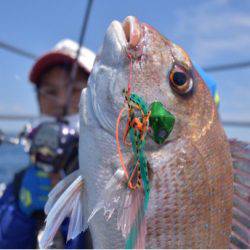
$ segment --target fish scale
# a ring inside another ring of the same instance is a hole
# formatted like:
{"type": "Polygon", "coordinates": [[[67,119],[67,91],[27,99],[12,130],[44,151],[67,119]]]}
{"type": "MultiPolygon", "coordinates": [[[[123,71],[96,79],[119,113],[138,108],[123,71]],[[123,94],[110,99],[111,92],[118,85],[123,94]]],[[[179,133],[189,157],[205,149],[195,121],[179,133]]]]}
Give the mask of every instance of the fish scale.
{"type": "MultiPolygon", "coordinates": [[[[173,229],[176,224],[178,227],[168,233],[178,242],[183,236],[181,235],[183,234],[185,238],[184,242],[190,242],[185,246],[191,248],[200,247],[203,245],[206,238],[209,238],[208,229],[210,229],[205,227],[206,224],[201,224],[196,227],[195,230],[191,230],[193,222],[192,220],[192,216],[187,217],[186,220],[187,224],[183,223],[183,218],[180,219],[179,215],[182,214],[177,210],[184,206],[189,210],[185,212],[190,215],[194,214],[199,215],[198,211],[202,208],[208,211],[205,213],[209,213],[209,204],[206,208],[201,202],[201,206],[192,205],[192,200],[190,197],[190,189],[195,193],[199,192],[200,185],[204,187],[203,183],[204,179],[208,179],[205,174],[206,170],[202,173],[199,174],[203,175],[199,182],[191,183],[192,177],[191,173],[187,173],[183,174],[181,179],[176,173],[176,169],[171,167],[171,164],[167,167],[172,169],[170,174],[171,178],[164,179],[166,183],[172,183],[174,189],[173,190],[172,194],[175,195],[176,201],[170,205],[173,210],[170,217],[166,217],[168,221],[163,221],[167,224],[170,224],[173,229]],[[179,193],[183,193],[181,197],[179,197],[179,193]],[[184,188],[189,186],[189,189],[184,188]],[[178,232],[178,231],[180,232],[180,237],[178,232]],[[183,190],[184,193],[180,192],[183,190]]],[[[152,185],[152,194],[157,194],[166,193],[170,190],[161,190],[161,187],[152,185]],[[156,188],[155,193],[154,191],[154,187],[156,188]]],[[[156,227],[159,226],[158,220],[155,219],[152,223],[153,224],[149,227],[148,234],[149,237],[151,230],[160,230],[160,229],[156,227]],[[152,228],[154,224],[158,225],[153,229],[152,228]]],[[[157,211],[158,216],[160,213],[169,214],[169,211],[157,211]]],[[[169,247],[173,247],[177,245],[169,242],[169,247]]],[[[222,244],[223,242],[216,243],[211,240],[211,244],[222,244]]],[[[163,199],[160,197],[155,197],[156,199],[161,201],[163,199]]],[[[219,209],[213,212],[218,213],[219,209]]],[[[151,218],[147,220],[151,222],[151,218]]],[[[218,224],[221,221],[217,221],[218,224]]],[[[173,164],[174,167],[177,165],[173,164]]],[[[171,195],[171,192],[168,194],[171,195]]],[[[159,245],[156,246],[159,247],[159,245]]]]}

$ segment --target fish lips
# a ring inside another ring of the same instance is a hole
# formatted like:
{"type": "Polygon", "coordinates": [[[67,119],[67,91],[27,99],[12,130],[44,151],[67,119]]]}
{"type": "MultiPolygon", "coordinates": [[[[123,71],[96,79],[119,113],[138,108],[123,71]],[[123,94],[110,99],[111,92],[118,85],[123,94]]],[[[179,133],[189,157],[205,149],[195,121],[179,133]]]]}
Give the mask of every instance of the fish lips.
{"type": "Polygon", "coordinates": [[[105,65],[116,65],[121,63],[121,61],[124,61],[124,57],[127,57],[129,53],[132,57],[136,58],[140,56],[142,52],[141,43],[142,38],[143,34],[142,28],[137,18],[130,16],[126,17],[122,23],[116,20],[111,23],[106,32],[102,49],[102,57],[106,59],[105,65]]]}

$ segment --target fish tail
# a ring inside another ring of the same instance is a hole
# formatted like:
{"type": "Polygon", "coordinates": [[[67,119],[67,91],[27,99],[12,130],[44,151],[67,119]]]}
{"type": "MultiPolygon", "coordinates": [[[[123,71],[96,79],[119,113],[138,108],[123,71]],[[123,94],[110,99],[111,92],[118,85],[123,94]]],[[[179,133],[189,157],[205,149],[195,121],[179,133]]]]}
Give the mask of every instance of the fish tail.
{"type": "Polygon", "coordinates": [[[40,248],[46,248],[50,246],[57,231],[60,226],[66,217],[70,218],[69,226],[68,230],[67,241],[76,237],[81,231],[85,231],[87,228],[87,224],[84,217],[84,212],[83,202],[85,194],[83,184],[82,176],[76,171],[64,179],[56,185],[49,195],[48,201],[45,207],[45,212],[47,215],[45,229],[42,237],[39,243],[40,248]]]}

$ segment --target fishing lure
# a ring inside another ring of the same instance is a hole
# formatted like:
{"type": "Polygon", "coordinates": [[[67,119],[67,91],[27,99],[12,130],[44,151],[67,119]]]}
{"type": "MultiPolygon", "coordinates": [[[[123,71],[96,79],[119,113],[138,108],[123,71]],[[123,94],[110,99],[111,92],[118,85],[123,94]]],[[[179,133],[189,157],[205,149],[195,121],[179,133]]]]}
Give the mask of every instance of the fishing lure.
{"type": "Polygon", "coordinates": [[[165,108],[161,102],[157,101],[154,101],[150,106],[150,111],[151,113],[149,121],[149,125],[152,131],[151,136],[154,141],[159,144],[160,144],[164,143],[172,131],[174,126],[175,120],[175,118],[173,114],[172,114],[167,110],[165,108]]]}
{"type": "Polygon", "coordinates": [[[125,166],[120,149],[118,132],[121,115],[126,108],[122,109],[118,118],[116,135],[119,157],[120,155],[120,161],[127,179],[127,187],[133,191],[138,193],[138,196],[135,195],[134,201],[131,201],[139,204],[136,204],[137,211],[130,211],[131,214],[135,213],[134,222],[129,222],[130,226],[129,233],[126,238],[126,247],[127,249],[145,245],[146,226],[145,213],[148,206],[150,191],[150,186],[148,174],[148,162],[144,150],[146,142],[146,137],[150,128],[152,132],[151,137],[156,143],[161,144],[164,142],[171,132],[174,126],[175,118],[170,112],[166,110],[162,103],[155,101],[149,107],[147,104],[141,97],[134,93],[130,93],[130,89],[122,91],[125,97],[125,104],[128,110],[127,121],[123,137],[123,143],[128,146],[132,144],[132,149],[134,157],[134,163],[130,166],[125,166]],[[131,144],[126,142],[128,135],[131,144]],[[139,194],[143,193],[143,195],[139,194]]]}
{"type": "MultiPolygon", "coordinates": [[[[125,102],[128,107],[128,113],[126,126],[123,137],[123,141],[125,145],[130,145],[126,143],[128,135],[132,146],[132,150],[134,155],[134,163],[130,166],[126,167],[121,156],[120,159],[125,172],[128,168],[127,177],[127,187],[133,191],[138,193],[138,189],[143,189],[144,196],[139,196],[142,198],[136,201],[139,202],[138,211],[131,211],[136,214],[134,221],[131,225],[130,231],[126,239],[126,247],[127,249],[135,247],[138,236],[141,235],[140,229],[142,230],[140,225],[146,225],[145,220],[145,211],[147,210],[149,198],[150,188],[148,173],[148,162],[144,150],[149,124],[149,120],[151,112],[149,111],[148,106],[143,99],[134,93],[129,94],[129,91],[124,90],[123,93],[125,97],[125,102]]],[[[119,136],[117,136],[117,145],[119,145],[119,136]]]]}
{"type": "Polygon", "coordinates": [[[133,93],[128,97],[128,92],[124,91],[125,98],[128,106],[128,112],[127,123],[124,134],[123,140],[126,145],[126,140],[128,133],[131,142],[134,155],[134,163],[130,170],[130,177],[128,183],[128,187],[132,189],[139,188],[141,187],[141,178],[143,181],[145,186],[148,186],[145,179],[142,179],[141,170],[146,177],[148,176],[147,169],[147,165],[143,166],[142,162],[143,163],[147,162],[146,157],[143,151],[144,151],[145,139],[148,131],[150,112],[147,105],[142,98],[137,95],[133,93]],[[132,180],[135,174],[137,170],[137,184],[135,187],[132,183],[132,180]],[[136,117],[136,111],[140,111],[140,116],[136,117]]]}

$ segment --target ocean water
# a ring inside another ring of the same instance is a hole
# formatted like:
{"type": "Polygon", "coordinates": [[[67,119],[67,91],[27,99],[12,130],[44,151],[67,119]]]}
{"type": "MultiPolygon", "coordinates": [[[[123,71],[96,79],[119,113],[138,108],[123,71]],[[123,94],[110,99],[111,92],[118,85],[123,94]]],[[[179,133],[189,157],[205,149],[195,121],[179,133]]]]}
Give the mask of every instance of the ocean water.
{"type": "Polygon", "coordinates": [[[29,158],[27,154],[24,151],[23,147],[19,145],[13,145],[4,143],[0,145],[0,183],[8,183],[12,180],[15,173],[26,167],[29,163],[29,158]]]}

